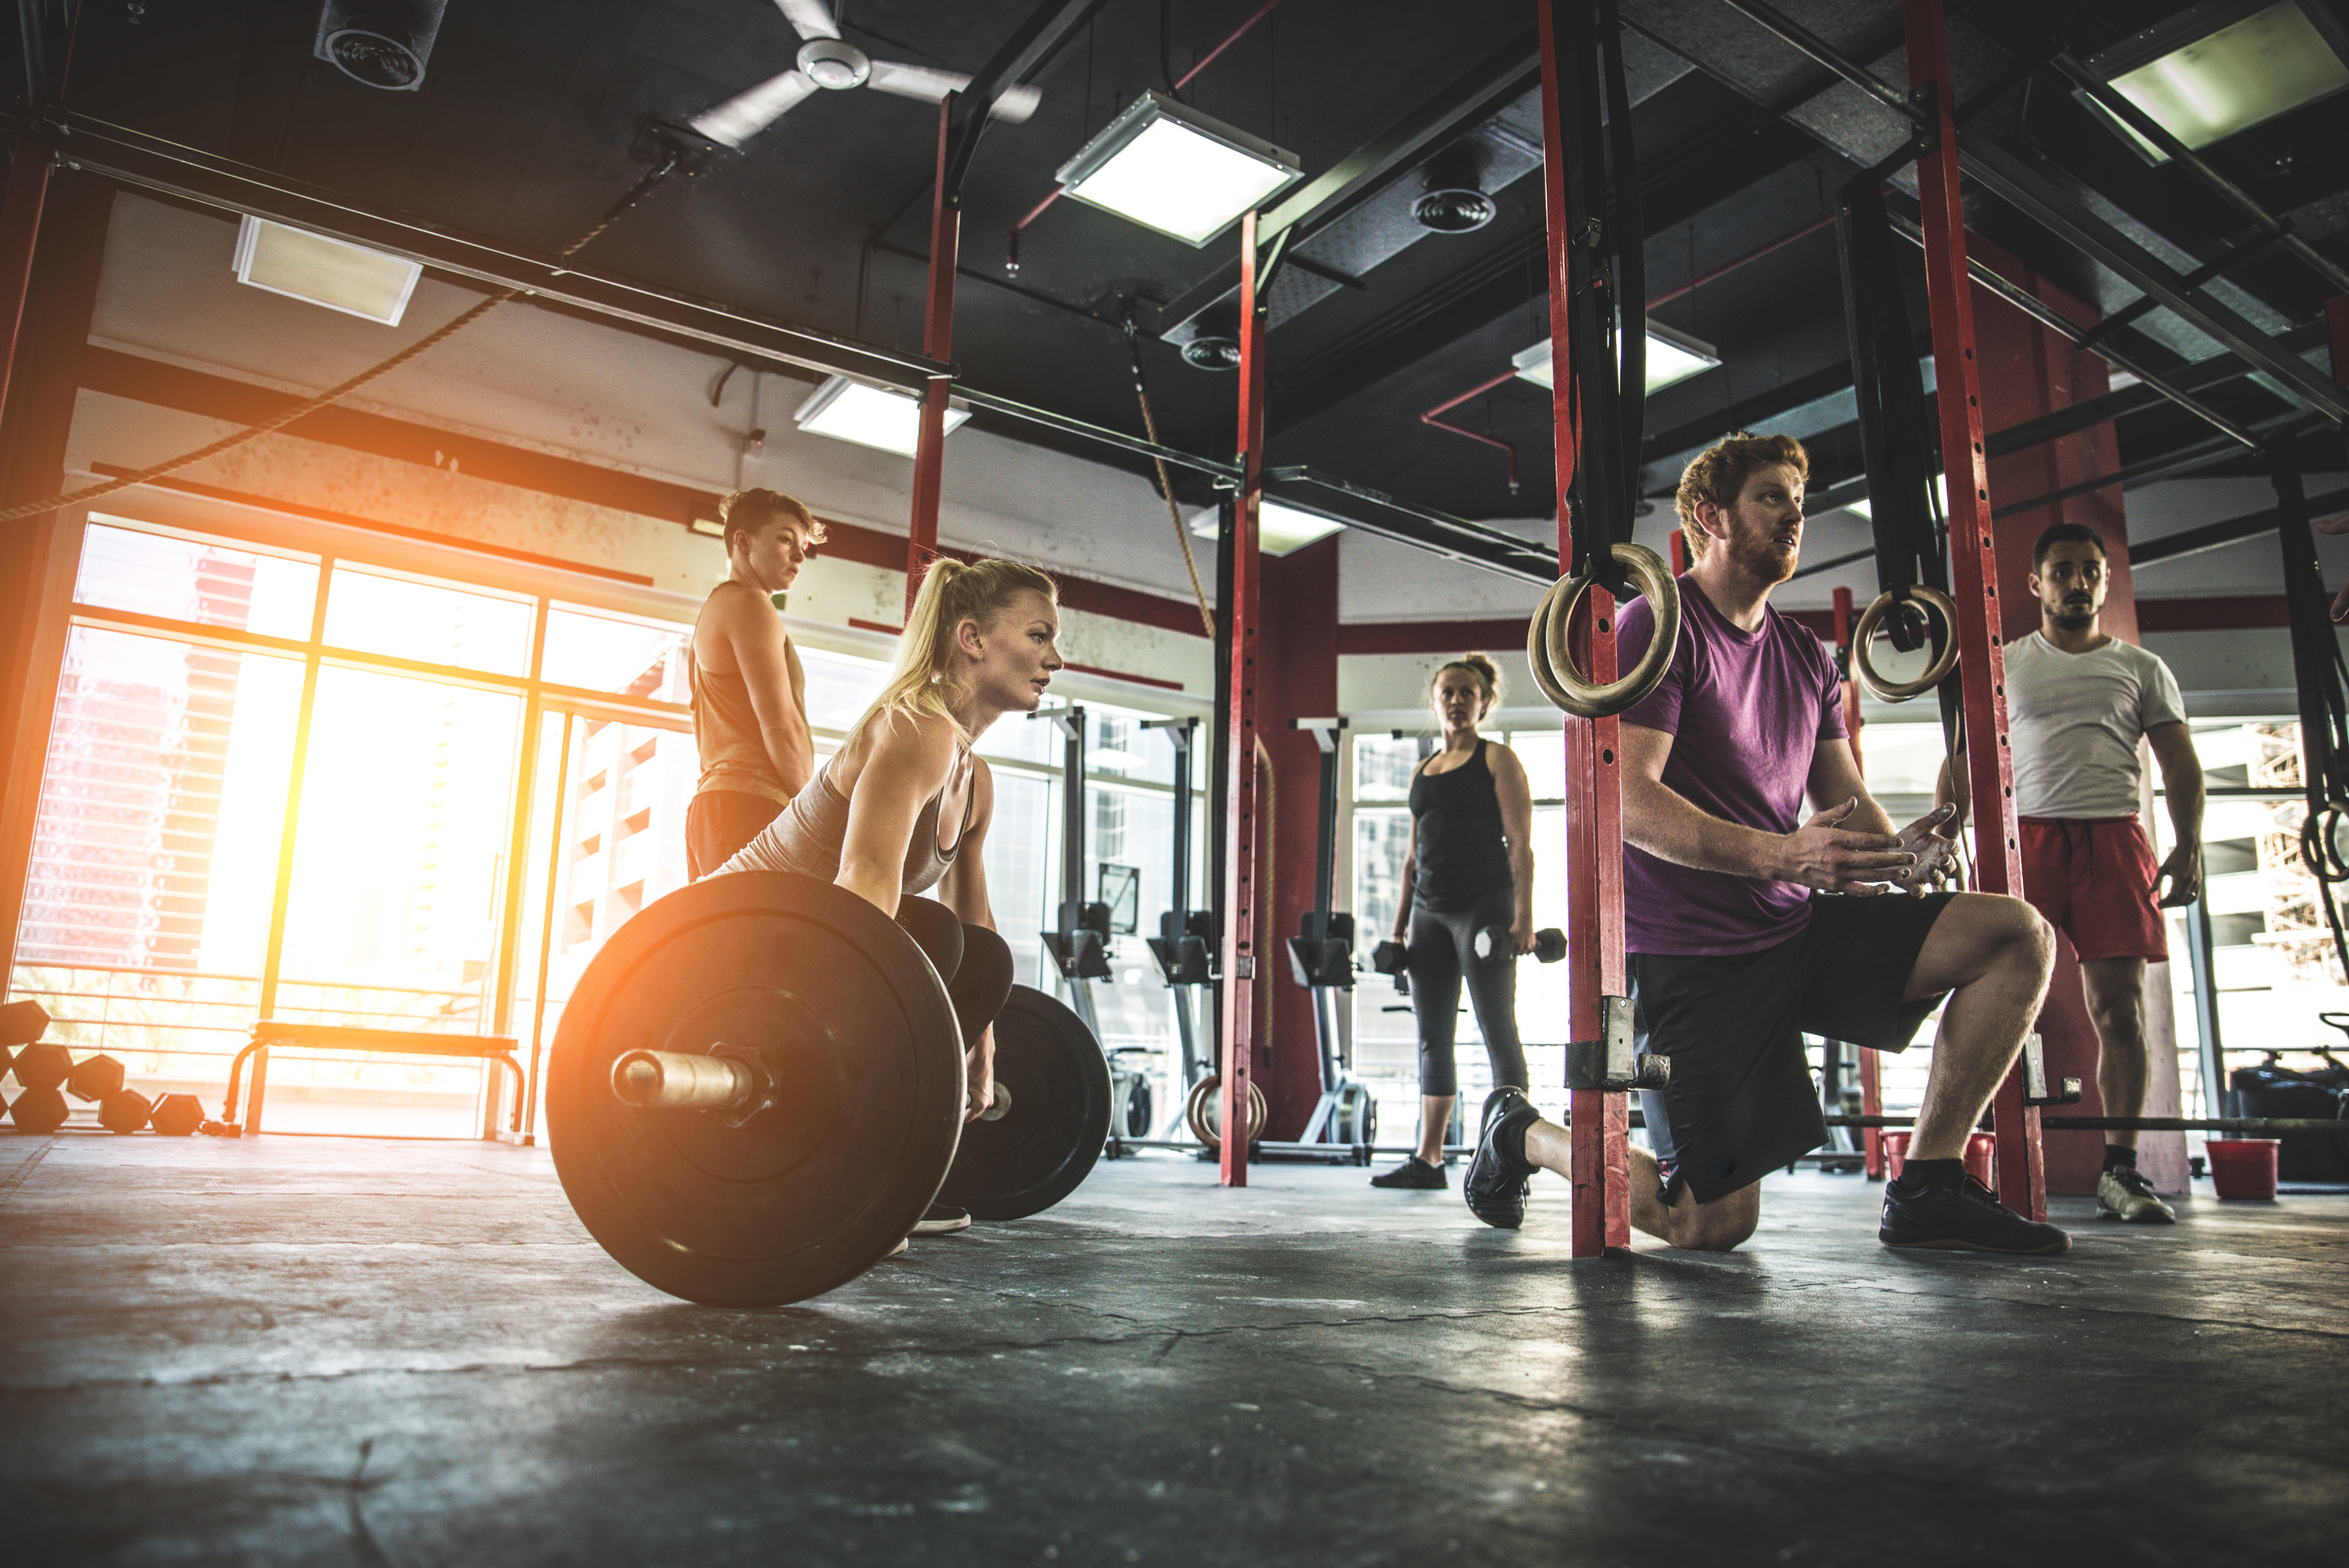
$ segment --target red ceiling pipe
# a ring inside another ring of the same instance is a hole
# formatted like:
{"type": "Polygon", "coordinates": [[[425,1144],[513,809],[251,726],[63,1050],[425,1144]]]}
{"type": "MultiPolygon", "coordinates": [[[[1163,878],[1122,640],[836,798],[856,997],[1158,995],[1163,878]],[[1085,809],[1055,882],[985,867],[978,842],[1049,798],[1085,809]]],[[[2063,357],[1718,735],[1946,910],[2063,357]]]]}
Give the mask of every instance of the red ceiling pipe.
{"type": "MultiPolygon", "coordinates": [[[[923,576],[937,553],[946,415],[952,383],[948,378],[930,378],[922,400],[911,494],[905,592],[906,615],[910,619],[923,576]]],[[[960,201],[949,199],[949,159],[954,94],[940,104],[937,170],[933,190],[933,222],[925,310],[923,350],[927,356],[943,361],[952,358],[954,280],[958,247],[960,201]]]]}
{"type": "MultiPolygon", "coordinates": [[[[1835,222],[1830,213],[1648,300],[1646,309],[1651,310],[1689,294],[1835,222]]],[[[1443,421],[1438,417],[1462,403],[1500,386],[1515,378],[1515,371],[1495,378],[1420,414],[1422,422],[1505,451],[1509,460],[1509,492],[1516,496],[1519,488],[1518,450],[1513,443],[1443,421]]]]}
{"type": "MultiPolygon", "coordinates": [[[[1174,82],[1172,91],[1178,94],[1209,64],[1235,44],[1279,4],[1281,0],[1265,0],[1264,4],[1226,38],[1203,56],[1180,78],[1174,82]]],[[[1016,275],[1020,267],[1019,248],[1022,232],[1057,201],[1064,192],[1063,187],[1055,189],[1014,224],[1008,230],[1005,265],[1007,274],[1016,275]]]]}
{"type": "Polygon", "coordinates": [[[1419,417],[1422,422],[1502,450],[1508,457],[1508,489],[1513,496],[1519,490],[1519,452],[1514,443],[1446,422],[1439,416],[1462,403],[1487,392],[1516,378],[1515,370],[1503,374],[1424,412],[1419,417]]]}

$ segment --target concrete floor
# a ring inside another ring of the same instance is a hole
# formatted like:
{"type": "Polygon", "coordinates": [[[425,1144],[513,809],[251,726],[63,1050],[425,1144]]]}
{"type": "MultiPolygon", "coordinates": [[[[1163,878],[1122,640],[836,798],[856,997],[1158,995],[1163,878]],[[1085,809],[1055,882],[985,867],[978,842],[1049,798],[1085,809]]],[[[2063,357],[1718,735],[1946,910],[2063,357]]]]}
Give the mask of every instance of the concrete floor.
{"type": "Polygon", "coordinates": [[[1263,1167],[1247,1192],[1217,1191],[1210,1167],[1167,1156],[1110,1164],[1050,1215],[928,1242],[818,1304],[762,1313],[710,1310],[665,1299],[613,1266],[575,1225],[544,1152],[492,1146],[258,1138],[249,1142],[0,1137],[0,1558],[17,1568],[52,1563],[2271,1563],[2349,1561],[2349,1197],[2220,1206],[2204,1188],[2174,1230],[2098,1226],[2075,1198],[2076,1252],[2053,1262],[1887,1254],[1872,1238],[1878,1191],[1852,1177],[1773,1178],[1761,1233],[1739,1255],[1567,1261],[1564,1186],[1543,1178],[1525,1232],[1485,1229],[1450,1194],[1376,1194],[1356,1169],[1263,1167]]]}

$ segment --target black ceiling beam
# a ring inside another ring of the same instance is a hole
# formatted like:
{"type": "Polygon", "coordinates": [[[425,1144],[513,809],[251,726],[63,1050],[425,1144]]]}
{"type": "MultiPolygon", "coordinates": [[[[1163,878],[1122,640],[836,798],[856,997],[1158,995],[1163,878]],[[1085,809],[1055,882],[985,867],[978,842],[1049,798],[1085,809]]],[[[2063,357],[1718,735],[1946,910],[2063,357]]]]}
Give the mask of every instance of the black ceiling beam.
{"type": "MultiPolygon", "coordinates": [[[[1986,455],[1998,459],[2146,410],[2165,400],[2147,385],[2126,386],[1988,434],[1986,438],[1986,455]]],[[[2238,355],[2224,353],[2167,372],[2167,378],[2172,385],[2192,393],[2244,378],[2249,368],[2238,355]]],[[[2292,352],[2306,352],[2328,342],[2326,325],[2320,321],[2292,328],[2274,341],[2292,352]]]]}
{"type": "Polygon", "coordinates": [[[959,206],[963,182],[994,105],[1005,93],[1029,80],[1098,9],[1104,0],[1045,0],[973,77],[969,86],[952,95],[948,120],[945,193],[949,205],[959,206]]]}
{"type": "MultiPolygon", "coordinates": [[[[1476,268],[1485,277],[1449,301],[1431,307],[1432,288],[1299,366],[1273,369],[1272,433],[1290,430],[1546,295],[1546,232],[1538,227],[1476,268]]],[[[1642,218],[1649,238],[1691,219],[1722,200],[1819,150],[1809,134],[1757,110],[1729,117],[1685,144],[1660,153],[1652,170],[1642,169],[1642,218]]]]}
{"type": "MultiPolygon", "coordinates": [[[[1260,248],[1285,235],[1292,248],[1378,192],[1388,181],[1438,142],[1486,116],[1539,84],[1539,56],[1537,35],[1528,29],[1404,118],[1265,213],[1256,229],[1260,248]]],[[[1235,256],[1158,312],[1158,332],[1163,337],[1238,292],[1239,262],[1235,256]]]]}
{"type": "Polygon", "coordinates": [[[517,288],[536,299],[578,307],[694,342],[749,364],[783,365],[841,374],[919,392],[932,377],[953,377],[955,366],[834,338],[709,302],[583,270],[546,255],[443,229],[416,219],[375,212],[341,194],[58,107],[42,117],[59,161],[132,185],[233,215],[254,215],[399,256],[497,289],[517,288]]]}
{"type": "MultiPolygon", "coordinates": [[[[2268,509],[2192,528],[2156,540],[2128,545],[2128,559],[2132,571],[2147,565],[2222,547],[2277,530],[2281,519],[2281,507],[2268,509]]],[[[2308,500],[2304,508],[2311,519],[2349,509],[2349,490],[2339,490],[2308,500]]]]}
{"type": "Polygon", "coordinates": [[[1345,523],[1348,527],[1473,566],[1547,587],[1559,579],[1557,550],[1484,525],[1340,480],[1303,465],[1272,468],[1264,474],[1264,494],[1284,503],[1345,523]]]}

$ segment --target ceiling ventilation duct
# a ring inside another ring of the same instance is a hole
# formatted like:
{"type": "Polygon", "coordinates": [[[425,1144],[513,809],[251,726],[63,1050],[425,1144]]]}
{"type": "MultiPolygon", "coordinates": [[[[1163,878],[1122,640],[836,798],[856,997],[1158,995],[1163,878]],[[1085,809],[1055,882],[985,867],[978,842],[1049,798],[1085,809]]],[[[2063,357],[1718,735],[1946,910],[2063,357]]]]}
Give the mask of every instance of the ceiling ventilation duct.
{"type": "Polygon", "coordinates": [[[312,52],[357,82],[385,91],[419,91],[448,0],[325,0],[312,52]]]}
{"type": "Polygon", "coordinates": [[[1421,181],[1424,192],[1411,206],[1411,218],[1423,227],[1434,232],[1448,234],[1472,232],[1488,224],[1497,213],[1497,204],[1484,188],[1486,155],[1482,143],[1473,138],[1455,143],[1430,160],[1422,169],[1421,181]]]}

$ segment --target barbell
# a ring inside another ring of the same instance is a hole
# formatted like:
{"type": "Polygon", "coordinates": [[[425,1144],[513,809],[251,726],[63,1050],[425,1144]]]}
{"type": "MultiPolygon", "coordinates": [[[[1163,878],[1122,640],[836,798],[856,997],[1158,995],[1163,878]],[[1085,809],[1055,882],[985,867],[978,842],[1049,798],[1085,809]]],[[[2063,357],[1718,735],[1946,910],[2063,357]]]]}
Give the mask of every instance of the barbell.
{"type": "Polygon", "coordinates": [[[935,1200],[994,1221],[1033,1214],[1066,1196],[1090,1171],[1107,1138],[1112,1085],[1106,1058],[1077,1016],[1047,995],[1018,986],[995,1023],[996,1105],[967,1130],[960,1032],[944,983],[906,930],[860,897],[823,881],[775,871],[708,877],[658,900],[619,929],[582,973],[558,1028],[547,1070],[547,1121],[558,1178],[585,1226],[618,1263],[660,1290],[709,1306],[767,1307],[804,1300],[847,1283],[892,1252],[935,1200]]]}

